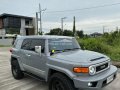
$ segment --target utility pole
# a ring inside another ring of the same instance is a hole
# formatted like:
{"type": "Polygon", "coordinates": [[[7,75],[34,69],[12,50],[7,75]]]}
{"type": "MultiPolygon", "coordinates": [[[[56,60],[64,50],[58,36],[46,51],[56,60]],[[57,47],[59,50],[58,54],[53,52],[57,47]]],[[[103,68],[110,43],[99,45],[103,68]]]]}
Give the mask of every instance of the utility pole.
{"type": "Polygon", "coordinates": [[[39,33],[42,34],[42,12],[46,10],[47,9],[41,9],[41,6],[39,2],[39,12],[36,12],[40,14],[40,17],[38,21],[40,21],[40,28],[39,33]]]}
{"type": "Polygon", "coordinates": [[[62,18],[61,19],[61,26],[62,34],[63,36],[63,30],[64,32],[63,25],[63,20],[67,18],[68,17],[64,17],[62,18]]]}
{"type": "Polygon", "coordinates": [[[63,34],[63,18],[61,18],[61,26],[62,36],[63,34]]]}
{"type": "Polygon", "coordinates": [[[75,21],[75,15],[73,18],[73,36],[76,37],[76,32],[75,21]]]}
{"type": "Polygon", "coordinates": [[[36,11],[36,24],[37,34],[37,36],[39,32],[38,27],[38,13],[36,11]]]}
{"type": "Polygon", "coordinates": [[[119,32],[119,29],[117,25],[116,30],[117,31],[119,32]]]}
{"type": "Polygon", "coordinates": [[[105,32],[105,27],[107,26],[103,26],[103,35],[105,32]]]}
{"type": "Polygon", "coordinates": [[[41,13],[42,12],[40,3],[39,2],[39,6],[40,18],[40,32],[39,30],[40,34],[42,34],[42,24],[41,13]]]}

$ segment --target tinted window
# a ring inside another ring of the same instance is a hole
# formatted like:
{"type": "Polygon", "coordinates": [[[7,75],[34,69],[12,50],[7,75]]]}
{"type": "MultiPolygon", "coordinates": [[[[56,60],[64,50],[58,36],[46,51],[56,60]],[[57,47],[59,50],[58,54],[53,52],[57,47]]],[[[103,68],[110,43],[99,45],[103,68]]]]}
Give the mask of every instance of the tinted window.
{"type": "Polygon", "coordinates": [[[79,44],[77,43],[76,39],[72,38],[74,39],[63,38],[59,38],[57,39],[49,39],[49,51],[54,50],[58,50],[62,51],[67,49],[71,49],[80,48],[79,44]]]}
{"type": "Polygon", "coordinates": [[[30,45],[30,50],[35,51],[35,46],[41,46],[42,52],[43,53],[44,53],[45,45],[45,40],[41,39],[32,39],[31,46],[30,45]]]}
{"type": "Polygon", "coordinates": [[[8,27],[15,28],[20,28],[21,26],[21,18],[13,17],[7,17],[3,19],[5,29],[6,28],[10,28],[8,27]]]}
{"type": "Polygon", "coordinates": [[[21,49],[29,50],[30,49],[30,45],[31,41],[30,39],[25,39],[22,44],[22,45],[21,49]]]}

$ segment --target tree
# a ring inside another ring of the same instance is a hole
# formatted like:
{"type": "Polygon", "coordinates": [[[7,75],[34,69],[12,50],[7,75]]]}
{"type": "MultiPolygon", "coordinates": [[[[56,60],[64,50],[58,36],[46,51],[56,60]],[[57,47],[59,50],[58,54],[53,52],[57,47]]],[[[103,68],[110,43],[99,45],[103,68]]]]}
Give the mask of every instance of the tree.
{"type": "Polygon", "coordinates": [[[39,35],[43,35],[43,32],[38,32],[39,35]]]}
{"type": "Polygon", "coordinates": [[[73,20],[74,18],[73,23],[73,35],[74,37],[76,32],[75,21],[75,15],[74,17],[73,20]]]}
{"type": "Polygon", "coordinates": [[[54,28],[56,29],[51,29],[49,33],[45,34],[48,35],[61,35],[62,34],[62,30],[59,28],[54,28]]]}
{"type": "Polygon", "coordinates": [[[73,34],[73,32],[69,30],[64,30],[63,35],[66,36],[72,36],[73,34]]]}
{"type": "Polygon", "coordinates": [[[81,31],[77,31],[77,35],[81,38],[85,37],[84,36],[84,33],[82,29],[81,31]]]}

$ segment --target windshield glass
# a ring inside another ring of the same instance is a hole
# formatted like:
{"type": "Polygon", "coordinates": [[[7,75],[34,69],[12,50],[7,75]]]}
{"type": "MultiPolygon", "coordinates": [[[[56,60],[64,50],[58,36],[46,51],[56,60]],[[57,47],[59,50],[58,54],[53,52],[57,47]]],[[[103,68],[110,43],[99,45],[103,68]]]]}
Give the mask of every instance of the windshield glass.
{"type": "Polygon", "coordinates": [[[75,40],[77,39],[71,38],[73,39],[65,38],[59,38],[55,39],[49,39],[48,43],[49,41],[49,51],[54,50],[58,51],[69,50],[76,49],[80,49],[80,47],[77,41],[75,40]]]}

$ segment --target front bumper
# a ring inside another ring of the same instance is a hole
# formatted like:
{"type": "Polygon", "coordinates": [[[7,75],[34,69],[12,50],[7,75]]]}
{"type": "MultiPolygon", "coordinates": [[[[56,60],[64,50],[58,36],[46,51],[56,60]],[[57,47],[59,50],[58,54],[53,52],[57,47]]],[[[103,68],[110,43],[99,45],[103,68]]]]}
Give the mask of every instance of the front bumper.
{"type": "Polygon", "coordinates": [[[91,90],[89,89],[94,90],[96,90],[101,88],[105,86],[106,84],[107,86],[107,82],[106,81],[109,76],[113,75],[115,80],[117,72],[117,68],[115,66],[111,65],[110,69],[109,69],[105,71],[100,73],[93,76],[81,76],[73,78],[73,81],[76,88],[82,88],[87,89],[91,90]],[[89,84],[91,81],[94,85],[91,87],[88,86],[88,82],[89,84]]]}

